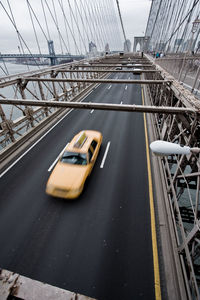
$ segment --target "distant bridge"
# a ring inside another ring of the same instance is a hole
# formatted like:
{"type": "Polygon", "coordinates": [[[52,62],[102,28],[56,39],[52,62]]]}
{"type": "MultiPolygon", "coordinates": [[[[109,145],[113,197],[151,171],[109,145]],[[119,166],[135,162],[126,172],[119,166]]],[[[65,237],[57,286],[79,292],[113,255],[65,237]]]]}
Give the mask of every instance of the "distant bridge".
{"type": "Polygon", "coordinates": [[[0,60],[3,59],[14,58],[25,59],[42,58],[46,58],[50,59],[50,61],[57,59],[65,59],[80,60],[84,58],[86,56],[82,55],[78,55],[62,54],[57,54],[53,55],[48,53],[46,54],[41,54],[37,53],[39,54],[0,54],[0,60]]]}

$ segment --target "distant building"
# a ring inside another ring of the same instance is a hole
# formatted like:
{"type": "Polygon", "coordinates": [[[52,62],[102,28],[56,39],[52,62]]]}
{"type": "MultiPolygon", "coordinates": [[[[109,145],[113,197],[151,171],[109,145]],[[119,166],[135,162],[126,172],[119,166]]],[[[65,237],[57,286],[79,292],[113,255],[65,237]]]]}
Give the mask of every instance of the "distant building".
{"type": "Polygon", "coordinates": [[[105,51],[106,53],[110,53],[109,44],[107,42],[105,46],[105,51]]]}
{"type": "Polygon", "coordinates": [[[92,54],[96,54],[97,52],[97,48],[95,44],[91,41],[89,44],[89,53],[92,54]]]}
{"type": "Polygon", "coordinates": [[[129,39],[127,39],[124,43],[124,52],[131,52],[131,43],[129,39]]]}

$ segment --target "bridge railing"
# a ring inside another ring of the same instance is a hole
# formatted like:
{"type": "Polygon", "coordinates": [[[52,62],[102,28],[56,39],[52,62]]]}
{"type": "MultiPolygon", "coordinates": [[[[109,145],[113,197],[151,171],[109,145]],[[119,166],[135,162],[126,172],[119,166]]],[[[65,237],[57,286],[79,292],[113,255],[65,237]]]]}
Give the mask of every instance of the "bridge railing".
{"type": "MultiPolygon", "coordinates": [[[[82,93],[86,92],[95,85],[95,83],[81,82],[82,83],[72,82],[56,82],[52,79],[68,79],[73,80],[77,78],[86,79],[102,78],[106,76],[103,72],[108,68],[104,67],[96,68],[96,71],[91,71],[88,64],[84,61],[82,62],[56,66],[43,69],[40,71],[35,71],[12,75],[0,78],[1,98],[28,99],[58,101],[72,101],[77,100],[82,93]],[[37,82],[29,82],[28,77],[42,78],[45,79],[37,82]],[[49,78],[48,82],[44,81],[49,78]],[[98,72],[99,69],[102,72],[98,72]]],[[[12,143],[15,143],[31,130],[35,130],[40,124],[43,124],[46,119],[51,120],[62,109],[45,107],[33,108],[29,106],[19,106],[21,105],[10,106],[0,105],[0,149],[2,150],[12,143]]]]}
{"type": "MultiPolygon", "coordinates": [[[[200,197],[199,193],[200,187],[200,165],[199,154],[193,154],[187,155],[173,155],[159,159],[161,164],[165,180],[165,184],[167,193],[167,197],[166,204],[171,212],[171,219],[174,226],[178,255],[182,264],[183,274],[185,278],[185,283],[188,295],[188,299],[199,299],[200,281],[200,223],[200,197]]],[[[200,118],[199,114],[187,113],[183,115],[178,114],[174,115],[170,115],[166,113],[158,114],[157,113],[152,116],[152,121],[155,126],[155,139],[163,140],[175,143],[186,145],[193,147],[200,147],[200,118]]],[[[171,87],[164,85],[160,86],[156,85],[150,85],[146,87],[150,99],[151,105],[160,106],[185,107],[195,107],[200,110],[199,100],[181,85],[176,81],[172,81],[171,87]]],[[[154,68],[161,71],[156,73],[145,73],[145,79],[151,79],[172,78],[165,70],[169,68],[170,74],[175,70],[181,66],[181,60],[177,62],[177,66],[172,67],[175,58],[155,59],[154,68]],[[165,66],[163,70],[157,64],[165,66]]],[[[188,64],[191,64],[191,60],[188,60],[188,64]]],[[[191,68],[195,67],[193,63],[191,68]]]]}
{"type": "Polygon", "coordinates": [[[199,54],[193,55],[184,54],[180,55],[181,54],[177,55],[168,55],[161,58],[156,58],[156,63],[159,65],[175,78],[177,80],[180,82],[187,88],[191,91],[199,98],[200,98],[200,82],[199,78],[200,72],[200,56],[199,54]]]}

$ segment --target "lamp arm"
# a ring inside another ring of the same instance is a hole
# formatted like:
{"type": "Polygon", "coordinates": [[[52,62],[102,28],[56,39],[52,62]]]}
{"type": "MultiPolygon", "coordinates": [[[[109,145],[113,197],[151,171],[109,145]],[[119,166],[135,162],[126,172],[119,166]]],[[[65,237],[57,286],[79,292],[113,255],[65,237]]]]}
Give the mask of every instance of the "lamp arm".
{"type": "Polygon", "coordinates": [[[190,148],[190,151],[193,153],[197,153],[195,154],[200,153],[200,148],[196,147],[192,147],[194,148],[190,148]]]}

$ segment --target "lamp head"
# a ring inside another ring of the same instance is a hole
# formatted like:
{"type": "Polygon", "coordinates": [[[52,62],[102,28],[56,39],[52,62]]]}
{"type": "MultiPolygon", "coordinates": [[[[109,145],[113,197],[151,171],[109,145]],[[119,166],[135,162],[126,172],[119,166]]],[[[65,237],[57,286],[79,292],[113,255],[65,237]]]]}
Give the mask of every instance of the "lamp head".
{"type": "Polygon", "coordinates": [[[178,144],[164,141],[160,140],[156,140],[158,141],[155,141],[150,144],[150,148],[155,155],[162,156],[166,156],[176,154],[186,154],[184,155],[190,154],[191,148],[187,146],[182,146],[178,144]]]}

